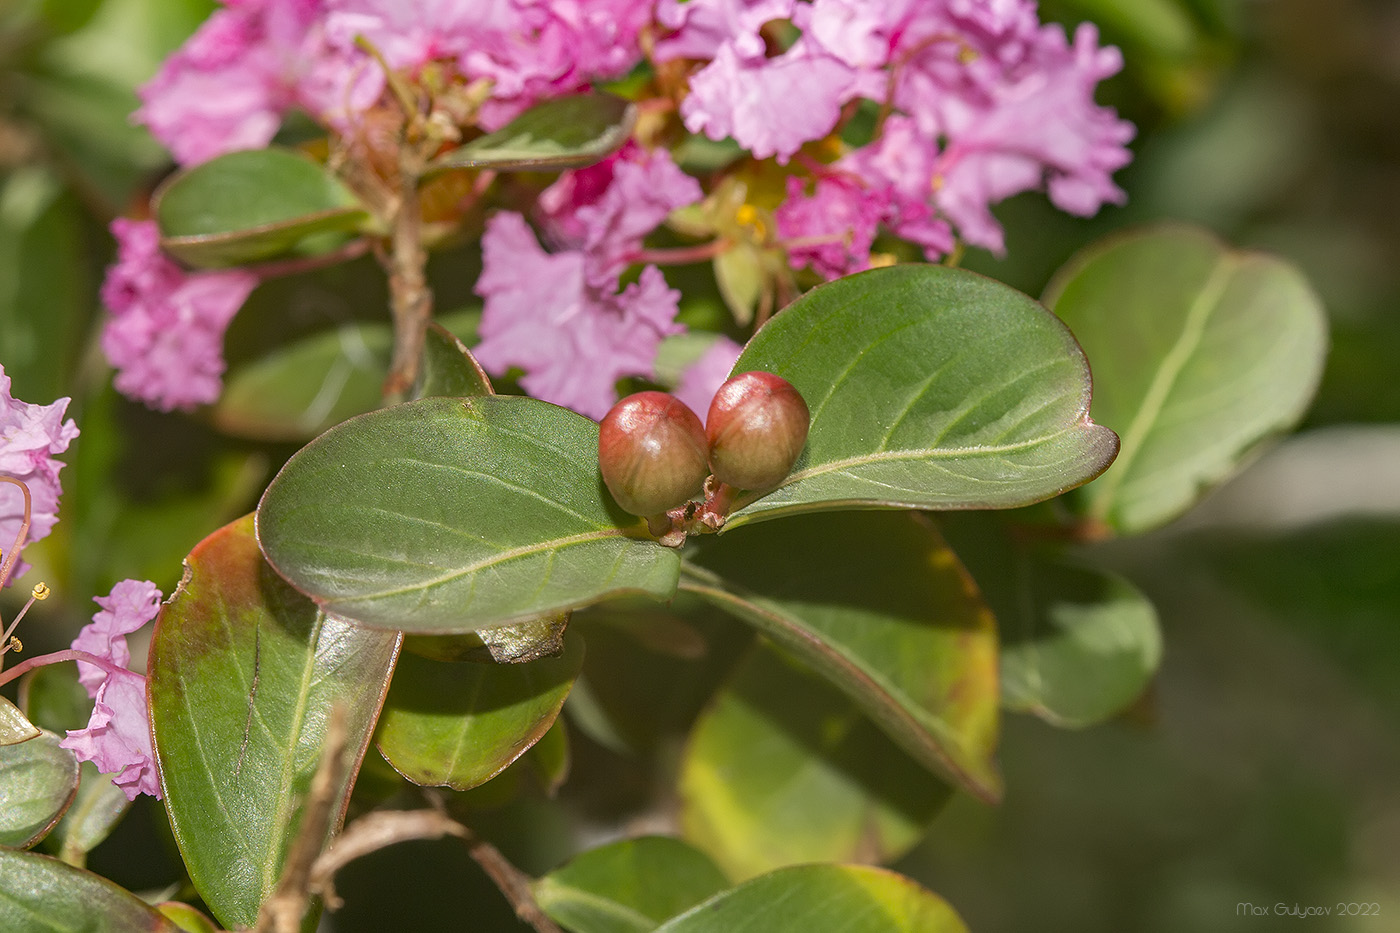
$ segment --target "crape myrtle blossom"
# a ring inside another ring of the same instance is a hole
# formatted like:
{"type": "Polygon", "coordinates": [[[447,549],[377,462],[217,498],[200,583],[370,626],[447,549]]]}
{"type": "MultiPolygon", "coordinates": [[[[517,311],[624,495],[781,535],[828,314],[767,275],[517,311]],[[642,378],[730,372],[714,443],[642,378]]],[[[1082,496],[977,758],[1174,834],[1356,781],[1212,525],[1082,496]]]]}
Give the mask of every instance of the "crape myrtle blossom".
{"type": "Polygon", "coordinates": [[[770,0],[661,0],[657,17],[678,31],[658,47],[657,58],[713,56],[694,75],[681,111],[688,130],[718,138],[728,135],[757,156],[775,155],[783,162],[834,128],[846,103],[863,97],[891,109],[878,137],[836,166],[857,180],[856,189],[820,181],[805,195],[819,203],[787,210],[787,226],[805,236],[820,235],[819,214],[826,206],[861,214],[851,231],[854,248],[844,262],[798,250],[794,265],[815,262],[823,275],[859,267],[869,212],[847,202],[861,189],[881,206],[881,222],[897,234],[920,244],[932,258],[951,247],[951,234],[933,212],[948,220],[965,241],[1001,253],[1004,239],[989,205],[1022,191],[1045,187],[1057,208],[1085,216],[1125,197],[1110,175],[1128,161],[1132,127],[1092,99],[1097,83],[1122,68],[1117,49],[1100,47],[1093,25],[1080,25],[1071,44],[1060,26],[1040,24],[1033,0],[770,0]],[[765,20],[786,17],[802,34],[787,50],[770,58],[757,29],[765,20]]]}
{"type": "Polygon", "coordinates": [[[243,271],[187,272],[159,250],[159,234],[155,222],[118,219],[110,227],[118,242],[118,262],[108,270],[101,297],[111,314],[103,329],[100,346],[117,371],[115,386],[123,393],[161,410],[186,409],[218,399],[224,367],[222,339],[232,318],[258,283],[256,275],[243,271]]]}
{"type": "Polygon", "coordinates": [[[514,366],[526,371],[520,383],[534,395],[600,419],[615,402],[615,382],[626,375],[651,375],[660,340],[684,329],[674,323],[679,297],[655,266],[645,266],[636,282],[618,292],[620,275],[640,254],[643,239],[673,210],[699,201],[703,193],[697,181],[679,170],[665,150],[648,151],[632,144],[598,165],[565,175],[541,196],[542,222],[551,241],[566,248],[552,254],[545,252],[521,214],[499,213],[488,224],[482,239],[483,269],[475,290],[485,299],[476,357],[487,368],[500,373],[514,366]]]}
{"type": "Polygon", "coordinates": [[[286,112],[298,108],[342,135],[354,135],[357,116],[378,102],[387,84],[382,68],[358,42],[363,38],[376,49],[390,68],[413,73],[430,61],[444,61],[467,81],[489,80],[492,90],[479,115],[481,126],[492,130],[537,101],[585,88],[591,80],[622,76],[641,58],[637,36],[650,18],[650,4],[624,0],[326,0],[223,0],[223,4],[139,92],[144,105],[135,114],[184,166],[235,150],[262,147],[272,140],[286,112]]]}
{"type": "MultiPolygon", "coordinates": [[[[30,491],[30,524],[25,541],[32,542],[48,535],[56,522],[61,487],[59,473],[64,464],[54,457],[65,451],[79,432],[73,420],[62,418],[70,399],[62,398],[48,405],[31,404],[11,397],[11,380],[0,364],[0,474],[23,482],[30,491]]],[[[25,515],[24,491],[12,483],[0,483],[0,550],[6,558],[16,540],[25,515]]],[[[8,576],[0,585],[9,585],[30,568],[21,560],[13,564],[8,576]]]]}
{"type": "Polygon", "coordinates": [[[113,775],[113,781],[131,801],[141,792],[159,798],[161,794],[151,741],[145,677],[126,668],[131,658],[125,636],[143,627],[158,615],[161,593],[151,582],[126,579],[115,585],[108,597],[95,598],[101,609],[79,634],[71,646],[110,663],[107,667],[79,661],[79,678],[95,705],[87,728],[69,732],[59,745],[72,751],[79,760],[92,761],[102,773],[113,775]]]}

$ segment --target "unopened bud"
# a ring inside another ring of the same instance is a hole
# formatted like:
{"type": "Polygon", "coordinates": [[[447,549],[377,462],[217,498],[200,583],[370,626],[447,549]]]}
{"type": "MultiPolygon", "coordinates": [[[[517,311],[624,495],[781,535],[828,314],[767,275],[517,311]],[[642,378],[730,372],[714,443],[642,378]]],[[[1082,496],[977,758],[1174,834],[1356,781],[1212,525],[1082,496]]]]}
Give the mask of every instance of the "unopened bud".
{"type": "Polygon", "coordinates": [[[699,494],[707,474],[705,433],[697,416],[674,396],[659,391],[645,391],[628,396],[613,407],[601,422],[599,440],[599,463],[604,482],[618,503],[629,513],[647,517],[659,515],[699,494]]]}
{"type": "Polygon", "coordinates": [[[755,371],[736,375],[721,386],[711,403],[706,422],[709,466],[717,479],[733,487],[758,492],[766,492],[776,487],[786,478],[804,446],[810,422],[809,409],[799,392],[787,381],[772,373],[755,371]]]}

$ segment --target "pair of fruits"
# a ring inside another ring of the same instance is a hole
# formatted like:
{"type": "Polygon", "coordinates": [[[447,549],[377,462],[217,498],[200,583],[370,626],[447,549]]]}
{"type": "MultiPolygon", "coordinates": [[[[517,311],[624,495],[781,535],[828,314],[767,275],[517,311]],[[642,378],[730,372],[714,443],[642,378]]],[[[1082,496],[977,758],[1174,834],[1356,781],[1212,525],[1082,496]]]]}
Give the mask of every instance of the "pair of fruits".
{"type": "Polygon", "coordinates": [[[599,460],[602,477],[616,501],[629,513],[646,517],[661,515],[699,495],[709,474],[732,488],[761,493],[777,487],[786,477],[805,444],[810,418],[808,407],[796,389],[784,379],[768,372],[745,372],[726,381],[714,396],[703,428],[697,415],[675,397],[659,391],[640,392],[623,399],[606,415],[600,425],[599,460]]]}

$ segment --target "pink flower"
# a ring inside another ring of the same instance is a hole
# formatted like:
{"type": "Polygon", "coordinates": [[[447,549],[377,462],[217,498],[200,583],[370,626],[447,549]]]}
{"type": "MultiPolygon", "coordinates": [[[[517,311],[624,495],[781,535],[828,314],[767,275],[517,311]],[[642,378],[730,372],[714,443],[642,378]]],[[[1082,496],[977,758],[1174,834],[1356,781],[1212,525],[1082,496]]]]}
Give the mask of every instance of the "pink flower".
{"type": "Polygon", "coordinates": [[[102,773],[114,775],[113,782],[132,800],[141,793],[161,798],[151,739],[145,677],[126,669],[131,657],[125,637],[156,617],[161,597],[159,589],[147,581],[129,579],[117,583],[107,597],[94,598],[101,608],[91,623],[83,628],[71,646],[112,663],[111,669],[79,661],[79,678],[95,703],[87,729],[68,732],[59,745],[74,752],[79,760],[93,761],[102,773]]]}
{"type": "Polygon", "coordinates": [[[527,373],[520,382],[531,394],[600,419],[616,400],[615,383],[625,375],[650,375],[661,338],[684,329],[674,323],[679,294],[668,288],[659,270],[651,266],[644,268],[638,281],[617,294],[591,286],[586,279],[586,255],[579,251],[546,254],[519,213],[500,213],[490,220],[483,238],[484,267],[475,289],[485,300],[480,332],[482,339],[475,352],[482,365],[498,373],[517,366],[527,373]]]}
{"type": "Polygon", "coordinates": [[[734,365],[744,347],[721,335],[698,359],[685,370],[678,385],[673,394],[694,411],[703,422],[707,416],[710,405],[717,390],[727,380],[734,365]]]}
{"type": "Polygon", "coordinates": [[[101,297],[111,313],[102,333],[101,346],[109,361],[119,370],[114,383],[121,392],[162,410],[186,409],[218,399],[223,371],[222,341],[226,328],[259,280],[253,274],[238,270],[188,273],[159,251],[159,234],[154,222],[117,219],[111,228],[118,241],[118,262],[109,269],[101,297]]]}
{"type": "Polygon", "coordinates": [[[72,751],[79,760],[94,762],[101,773],[113,775],[113,781],[130,800],[143,793],[159,799],[162,795],[155,763],[150,731],[145,677],[130,671],[122,670],[109,673],[97,691],[92,715],[86,729],[68,732],[59,745],[72,751]]]}
{"type": "Polygon", "coordinates": [[[802,180],[793,176],[788,179],[787,198],[775,212],[779,235],[787,242],[789,262],[796,269],[808,264],[827,280],[868,268],[870,250],[880,221],[886,212],[888,198],[880,192],[869,191],[848,176],[832,175],[817,180],[812,194],[807,194],[802,180]]]}
{"type": "MultiPolygon", "coordinates": [[[[71,647],[109,660],[122,668],[129,667],[130,653],[125,636],[136,631],[155,618],[159,611],[162,593],[154,584],[148,581],[129,579],[117,583],[107,597],[96,597],[94,601],[102,608],[80,632],[71,647]]],[[[92,664],[78,661],[79,679],[91,697],[95,697],[108,672],[92,664]]]]}
{"type": "Polygon", "coordinates": [[[710,64],[692,76],[689,93],[680,108],[687,129],[717,140],[731,137],[758,158],[776,157],[784,163],[806,142],[824,137],[834,129],[844,104],[862,93],[861,74],[802,40],[776,58],[741,58],[734,44],[721,45],[710,64]]]}
{"type": "MultiPolygon", "coordinates": [[[[31,521],[27,536],[28,543],[48,535],[56,522],[61,486],[58,475],[64,464],[55,459],[79,433],[73,419],[62,420],[70,399],[62,398],[48,405],[26,403],[11,396],[11,381],[0,364],[0,474],[24,482],[29,489],[31,501],[31,521]]],[[[7,558],[24,519],[24,495],[20,488],[10,483],[0,483],[0,551],[7,558]]],[[[8,579],[0,582],[7,585],[25,573],[30,566],[21,560],[12,566],[8,579]]]]}
{"type": "Polygon", "coordinates": [[[678,58],[712,59],[722,45],[732,44],[738,55],[745,59],[761,57],[765,50],[765,44],[758,30],[769,21],[786,19],[793,15],[795,0],[659,0],[656,11],[657,22],[674,32],[657,42],[654,56],[657,61],[667,61],[678,58]]]}

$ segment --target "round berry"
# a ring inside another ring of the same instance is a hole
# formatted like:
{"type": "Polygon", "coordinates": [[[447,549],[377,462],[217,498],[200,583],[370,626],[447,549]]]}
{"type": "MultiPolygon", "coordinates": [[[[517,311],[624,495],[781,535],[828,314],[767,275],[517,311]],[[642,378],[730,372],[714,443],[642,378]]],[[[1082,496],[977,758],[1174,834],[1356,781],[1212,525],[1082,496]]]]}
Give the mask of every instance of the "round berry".
{"type": "Polygon", "coordinates": [[[786,478],[804,446],[810,422],[809,410],[802,396],[790,383],[773,373],[756,371],[737,375],[722,385],[712,400],[706,420],[709,465],[716,478],[733,487],[758,492],[766,492],[776,487],[786,478]]]}
{"type": "Polygon", "coordinates": [[[599,465],[605,483],[616,501],[629,513],[646,517],[662,514],[698,495],[708,474],[705,434],[698,417],[674,396],[659,391],[646,391],[627,396],[611,409],[600,424],[599,447],[599,465]]]}

